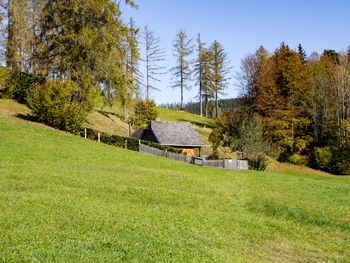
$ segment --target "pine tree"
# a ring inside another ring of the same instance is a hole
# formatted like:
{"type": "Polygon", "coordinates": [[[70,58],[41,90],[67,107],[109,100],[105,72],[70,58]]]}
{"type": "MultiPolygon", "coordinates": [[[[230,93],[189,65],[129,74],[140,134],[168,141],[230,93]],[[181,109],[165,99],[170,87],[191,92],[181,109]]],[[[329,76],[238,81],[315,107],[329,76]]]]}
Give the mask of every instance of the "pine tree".
{"type": "Polygon", "coordinates": [[[149,100],[150,90],[160,90],[154,86],[152,82],[160,80],[156,77],[164,73],[165,67],[158,65],[165,60],[165,54],[164,50],[160,48],[160,42],[161,42],[160,38],[155,37],[154,31],[149,30],[148,26],[145,26],[144,31],[142,36],[143,40],[143,43],[145,47],[145,58],[142,60],[145,62],[146,70],[146,81],[145,85],[146,93],[146,100],[149,100]]]}
{"type": "Polygon", "coordinates": [[[223,47],[218,41],[214,41],[210,48],[213,58],[212,64],[213,70],[212,83],[213,87],[213,91],[215,95],[215,113],[216,119],[218,116],[218,109],[219,107],[218,102],[218,98],[219,94],[222,94],[224,89],[226,88],[229,83],[230,77],[228,76],[230,72],[229,62],[230,64],[230,62],[226,53],[223,47]]]}
{"type": "Polygon", "coordinates": [[[188,57],[193,53],[194,48],[191,44],[192,39],[188,39],[186,34],[182,29],[177,35],[173,43],[174,55],[177,59],[177,65],[171,69],[172,74],[173,73],[175,80],[172,86],[174,88],[180,88],[181,92],[181,109],[185,108],[184,107],[184,89],[189,87],[188,83],[191,79],[192,72],[190,68],[188,57]]]}
{"type": "Polygon", "coordinates": [[[300,57],[300,59],[304,62],[306,62],[307,58],[306,52],[305,51],[301,44],[299,44],[298,47],[298,53],[300,57]]]}

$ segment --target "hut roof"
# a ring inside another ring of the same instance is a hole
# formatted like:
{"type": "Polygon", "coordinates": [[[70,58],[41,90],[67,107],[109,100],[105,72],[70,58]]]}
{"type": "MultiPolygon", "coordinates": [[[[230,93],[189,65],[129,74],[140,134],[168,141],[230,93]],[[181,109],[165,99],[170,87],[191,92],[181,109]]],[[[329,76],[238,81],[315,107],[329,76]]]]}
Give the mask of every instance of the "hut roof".
{"type": "Polygon", "coordinates": [[[192,125],[191,123],[187,122],[170,122],[152,121],[145,129],[153,130],[152,131],[160,144],[165,145],[183,147],[202,147],[204,144],[198,133],[192,125]]]}
{"type": "Polygon", "coordinates": [[[132,138],[139,139],[140,139],[144,130],[144,128],[140,128],[138,129],[132,133],[130,137],[132,138]]]}

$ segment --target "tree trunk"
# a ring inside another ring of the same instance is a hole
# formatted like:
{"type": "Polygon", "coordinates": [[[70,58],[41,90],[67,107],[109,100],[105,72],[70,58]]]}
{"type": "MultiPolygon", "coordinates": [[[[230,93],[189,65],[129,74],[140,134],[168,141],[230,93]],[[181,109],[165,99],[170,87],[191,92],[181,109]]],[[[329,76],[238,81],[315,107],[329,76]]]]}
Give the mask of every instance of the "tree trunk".
{"type": "Polygon", "coordinates": [[[199,101],[200,105],[200,116],[203,116],[203,112],[202,97],[202,83],[200,80],[200,93],[199,91],[200,103],[199,101]]]}
{"type": "Polygon", "coordinates": [[[205,117],[208,117],[208,96],[206,93],[205,98],[205,117]]]}
{"type": "Polygon", "coordinates": [[[218,117],[218,93],[216,90],[215,97],[215,113],[217,119],[218,117]]]}

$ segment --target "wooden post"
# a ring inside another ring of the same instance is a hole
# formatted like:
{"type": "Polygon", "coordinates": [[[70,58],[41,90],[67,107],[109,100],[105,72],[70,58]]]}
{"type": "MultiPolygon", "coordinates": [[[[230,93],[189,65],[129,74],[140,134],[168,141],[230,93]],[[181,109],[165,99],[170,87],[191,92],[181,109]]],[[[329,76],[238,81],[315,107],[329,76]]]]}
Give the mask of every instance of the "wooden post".
{"type": "Polygon", "coordinates": [[[127,139],[125,139],[125,149],[127,149],[127,139]]]}
{"type": "Polygon", "coordinates": [[[98,132],[98,142],[100,142],[100,132],[98,132]]]}
{"type": "Polygon", "coordinates": [[[87,129],[84,129],[84,136],[86,140],[87,138],[87,129]]]}
{"type": "Polygon", "coordinates": [[[167,149],[165,149],[165,156],[167,159],[167,149]]]}

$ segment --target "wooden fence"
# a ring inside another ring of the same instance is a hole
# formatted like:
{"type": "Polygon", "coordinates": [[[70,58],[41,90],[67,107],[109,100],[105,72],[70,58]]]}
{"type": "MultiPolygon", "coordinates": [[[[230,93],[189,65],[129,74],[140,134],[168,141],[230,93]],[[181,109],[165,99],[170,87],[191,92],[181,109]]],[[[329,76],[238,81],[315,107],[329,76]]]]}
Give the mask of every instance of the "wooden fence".
{"type": "Polygon", "coordinates": [[[214,167],[218,168],[233,169],[237,169],[246,170],[249,168],[248,163],[248,161],[244,160],[235,160],[231,159],[219,160],[207,160],[203,158],[199,157],[194,157],[193,163],[197,165],[204,166],[214,167]]]}
{"type": "Polygon", "coordinates": [[[233,169],[238,169],[247,170],[248,168],[248,162],[244,160],[234,160],[230,159],[220,160],[207,160],[203,158],[199,157],[193,157],[182,154],[173,153],[166,150],[162,150],[145,145],[141,143],[140,143],[139,147],[139,151],[144,153],[153,155],[160,156],[171,159],[188,163],[190,163],[201,166],[214,167],[218,168],[233,169]]]}
{"type": "Polygon", "coordinates": [[[183,154],[179,154],[167,151],[168,150],[162,150],[152,147],[140,143],[139,147],[139,151],[144,153],[153,155],[160,156],[178,161],[186,162],[187,163],[191,163],[192,161],[192,157],[183,154]]]}

